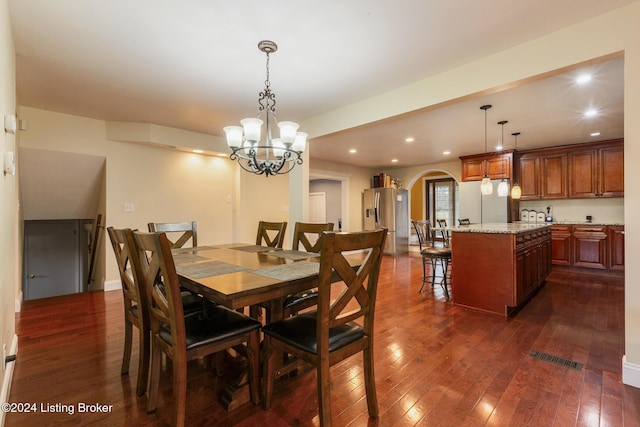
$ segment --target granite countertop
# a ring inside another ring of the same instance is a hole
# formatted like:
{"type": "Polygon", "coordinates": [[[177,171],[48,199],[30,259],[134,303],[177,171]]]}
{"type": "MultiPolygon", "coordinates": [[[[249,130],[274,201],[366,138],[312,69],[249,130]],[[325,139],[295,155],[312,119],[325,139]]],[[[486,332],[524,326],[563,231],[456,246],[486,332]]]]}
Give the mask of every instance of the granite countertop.
{"type": "Polygon", "coordinates": [[[597,225],[608,226],[624,226],[624,222],[620,221],[590,221],[592,222],[573,220],[555,220],[550,224],[555,225],[592,225],[599,226],[597,225]]]}
{"type": "Polygon", "coordinates": [[[517,222],[511,223],[494,223],[474,224],[458,226],[448,227],[446,229],[452,232],[488,233],[499,234],[516,234],[538,229],[543,229],[551,226],[551,223],[539,223],[517,222]]]}

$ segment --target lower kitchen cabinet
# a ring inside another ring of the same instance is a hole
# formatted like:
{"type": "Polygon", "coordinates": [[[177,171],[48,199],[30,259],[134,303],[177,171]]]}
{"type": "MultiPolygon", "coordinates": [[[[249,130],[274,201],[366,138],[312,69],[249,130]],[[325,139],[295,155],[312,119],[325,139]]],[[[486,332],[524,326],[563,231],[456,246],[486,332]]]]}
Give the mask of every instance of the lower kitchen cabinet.
{"type": "Polygon", "coordinates": [[[572,265],[572,225],[553,225],[552,230],[552,248],[551,252],[552,264],[557,265],[572,265]]]}
{"type": "Polygon", "coordinates": [[[552,228],[552,245],[551,254],[552,264],[606,270],[624,270],[624,226],[586,225],[572,225],[554,224],[552,228]]]}
{"type": "Polygon", "coordinates": [[[573,226],[574,256],[573,265],[579,267],[585,267],[597,269],[607,269],[607,239],[606,226],[573,226]]]}
{"type": "Polygon", "coordinates": [[[609,268],[612,270],[624,270],[625,257],[624,246],[624,226],[608,226],[609,254],[609,268]]]}
{"type": "Polygon", "coordinates": [[[453,232],[452,243],[452,287],[454,304],[507,316],[516,312],[518,308],[527,302],[544,283],[551,269],[551,232],[550,227],[541,226],[537,229],[510,233],[490,232],[453,232]]]}

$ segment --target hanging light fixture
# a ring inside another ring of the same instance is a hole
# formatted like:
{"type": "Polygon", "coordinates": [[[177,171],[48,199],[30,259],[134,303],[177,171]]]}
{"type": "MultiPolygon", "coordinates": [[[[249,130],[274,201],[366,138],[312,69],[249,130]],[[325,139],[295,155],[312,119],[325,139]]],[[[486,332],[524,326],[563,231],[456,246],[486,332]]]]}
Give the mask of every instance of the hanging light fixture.
{"type": "MultiPolygon", "coordinates": [[[[503,176],[500,182],[497,189],[497,193],[499,197],[507,197],[509,194],[509,184],[503,176]]],[[[500,124],[502,128],[502,135],[500,143],[501,146],[504,147],[504,124],[509,123],[505,119],[497,123],[500,124]]],[[[504,158],[501,156],[502,173],[504,176],[504,158]]]]}
{"type": "Polygon", "coordinates": [[[482,195],[489,195],[493,193],[493,185],[487,173],[486,163],[487,145],[487,110],[493,106],[491,105],[484,105],[479,108],[484,110],[485,116],[485,133],[484,137],[485,143],[485,158],[484,165],[485,173],[483,178],[481,182],[480,190],[482,195]]]}
{"type": "Polygon", "coordinates": [[[246,118],[240,121],[243,126],[228,126],[224,128],[228,145],[232,152],[230,158],[237,161],[243,169],[254,174],[266,176],[289,173],[295,165],[304,163],[301,156],[306,146],[307,134],[303,132],[298,132],[299,124],[288,121],[277,122],[275,110],[275,94],[271,91],[269,76],[269,64],[270,54],[278,50],[275,42],[264,40],[258,43],[258,49],[266,54],[266,78],[264,91],[260,92],[258,100],[259,108],[257,118],[246,118]],[[272,138],[271,127],[273,123],[278,124],[280,138],[272,138]],[[260,117],[264,114],[265,125],[266,125],[264,142],[261,142],[261,133],[263,121],[260,117]]]}
{"type": "MultiPolygon", "coordinates": [[[[514,200],[519,200],[521,197],[521,187],[518,185],[517,180],[514,179],[514,184],[511,189],[511,198],[514,200]]],[[[514,153],[517,152],[517,136],[521,133],[519,132],[515,132],[511,134],[514,136],[515,140],[514,153]]]]}

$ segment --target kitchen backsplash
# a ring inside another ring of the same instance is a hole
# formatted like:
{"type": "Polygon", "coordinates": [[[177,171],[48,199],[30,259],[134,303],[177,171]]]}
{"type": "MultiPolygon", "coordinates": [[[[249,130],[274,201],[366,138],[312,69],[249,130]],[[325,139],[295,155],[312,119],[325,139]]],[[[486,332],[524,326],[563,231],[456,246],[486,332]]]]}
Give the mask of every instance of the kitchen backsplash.
{"type": "Polygon", "coordinates": [[[546,213],[546,208],[551,205],[551,215],[555,221],[585,221],[587,215],[591,215],[593,223],[604,222],[609,222],[624,223],[624,198],[596,198],[592,199],[568,199],[533,201],[520,201],[520,211],[523,209],[533,210],[546,213]]]}

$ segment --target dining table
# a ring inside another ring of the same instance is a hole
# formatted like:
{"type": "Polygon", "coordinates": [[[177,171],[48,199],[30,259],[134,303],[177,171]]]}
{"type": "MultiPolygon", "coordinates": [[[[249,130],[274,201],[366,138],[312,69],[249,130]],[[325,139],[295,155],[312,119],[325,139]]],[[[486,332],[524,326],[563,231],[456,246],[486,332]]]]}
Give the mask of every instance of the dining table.
{"type": "MultiPolygon", "coordinates": [[[[317,287],[318,281],[320,254],[241,243],[228,243],[172,250],[174,262],[182,287],[220,305],[236,310],[263,305],[269,306],[272,321],[282,320],[284,314],[283,306],[286,296],[317,287]]],[[[221,402],[228,412],[249,401],[248,385],[245,380],[238,379],[229,382],[221,398],[221,402]]],[[[358,268],[364,258],[364,253],[355,253],[345,257],[354,268],[358,268]]]]}

